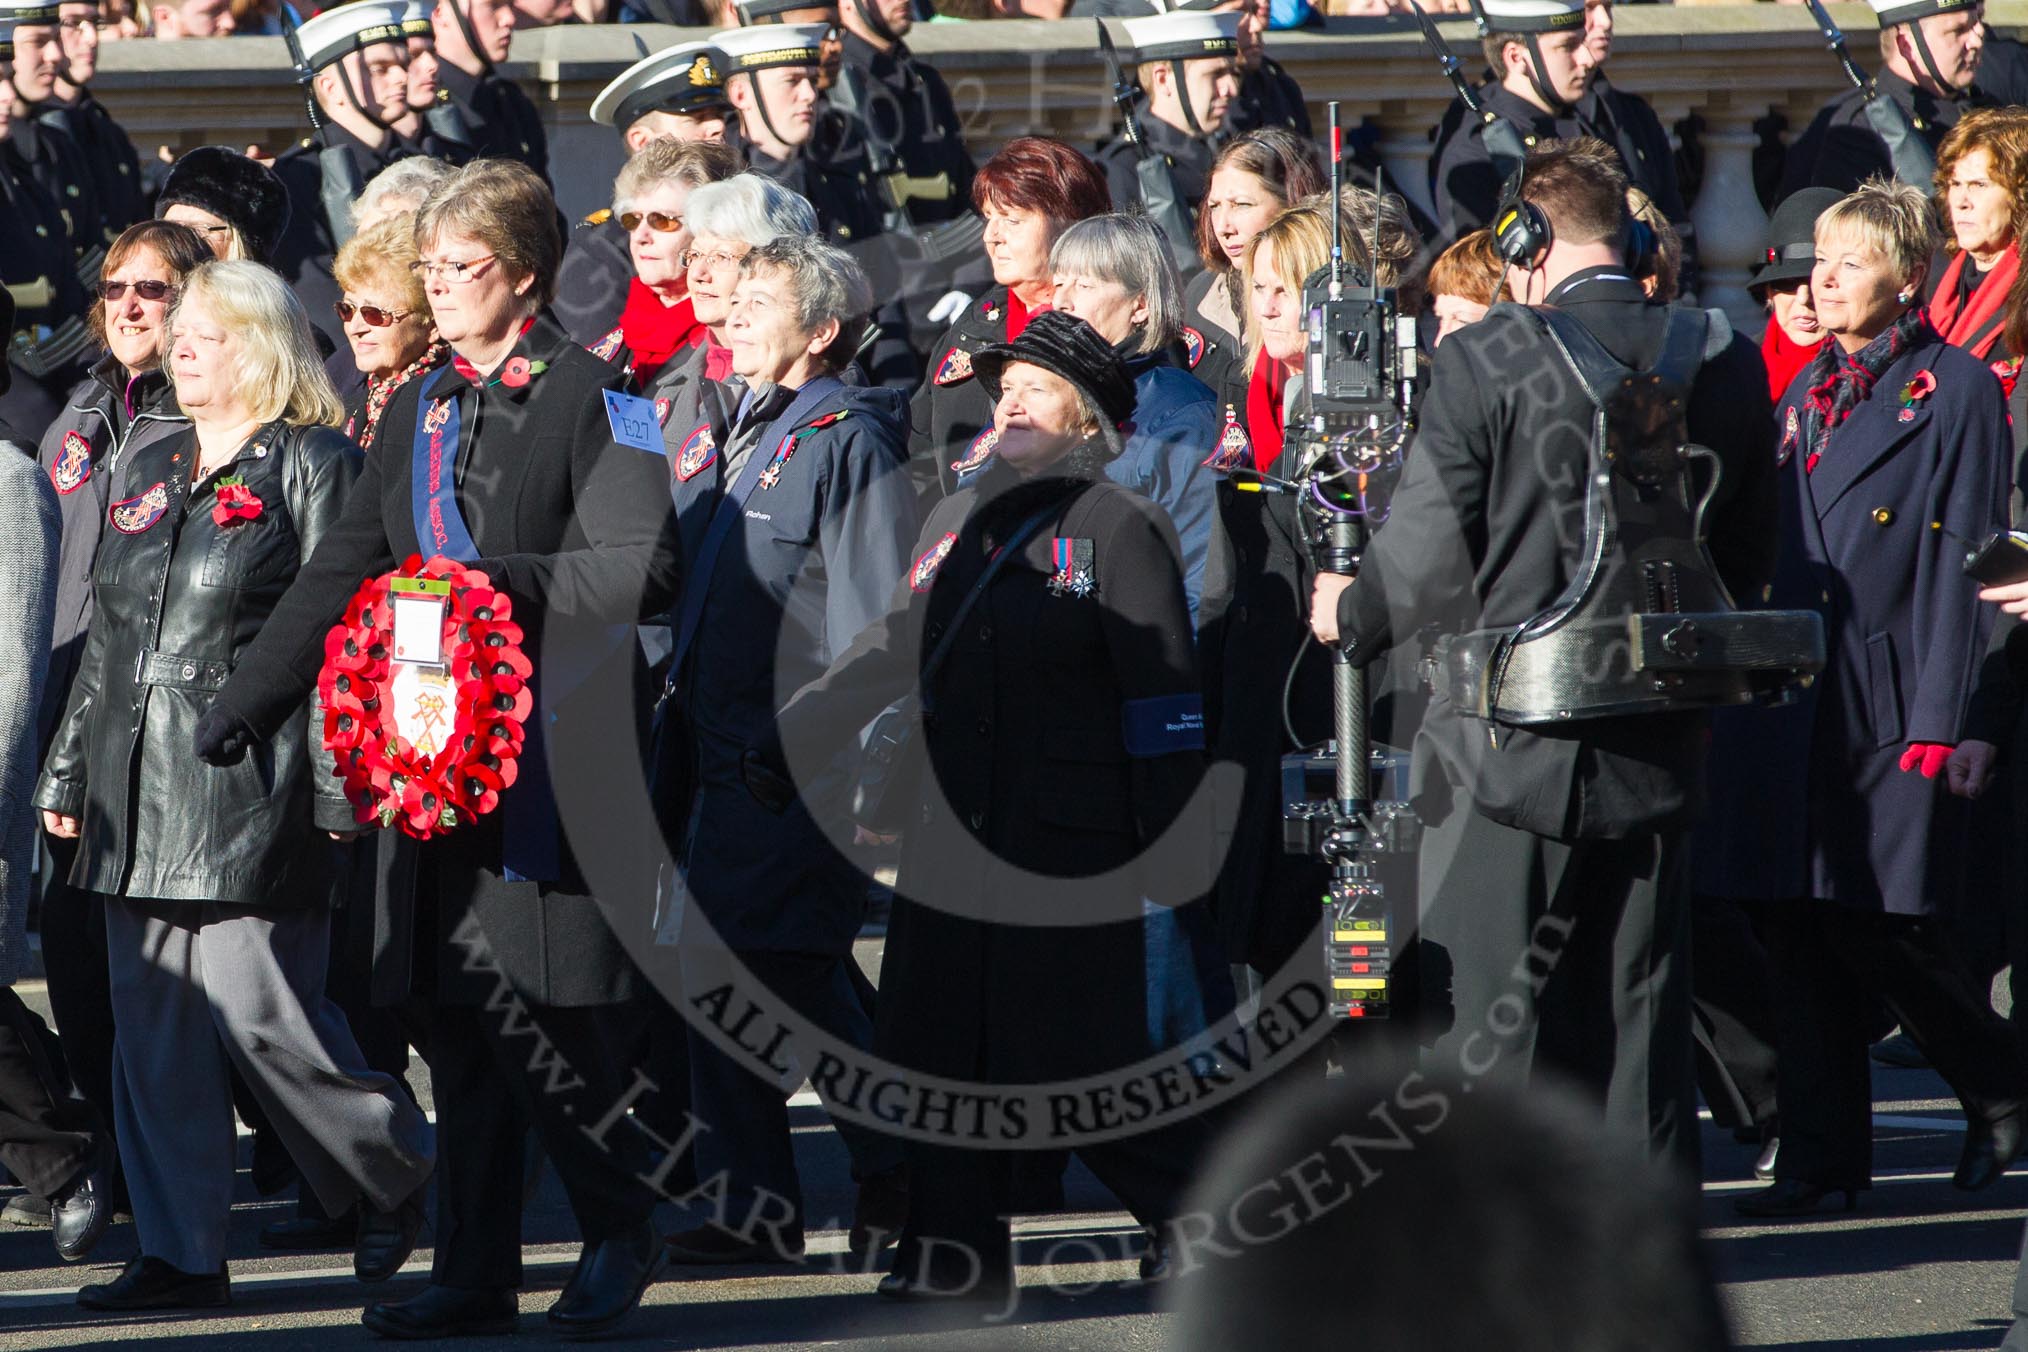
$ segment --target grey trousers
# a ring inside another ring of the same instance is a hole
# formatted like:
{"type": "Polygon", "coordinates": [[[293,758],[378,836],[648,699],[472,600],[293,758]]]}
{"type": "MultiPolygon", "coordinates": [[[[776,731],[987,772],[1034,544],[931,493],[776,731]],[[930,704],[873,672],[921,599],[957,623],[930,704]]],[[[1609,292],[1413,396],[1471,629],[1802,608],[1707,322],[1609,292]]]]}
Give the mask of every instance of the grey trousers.
{"type": "Polygon", "coordinates": [[[434,1159],[434,1129],[393,1077],[369,1070],[340,1011],[324,995],[331,913],[323,908],[258,912],[218,903],[107,900],[107,948],[117,1036],[113,1080],[119,1150],[143,1252],[188,1273],[222,1270],[237,1156],[229,1068],[237,1068],[276,1127],[305,1181],[334,1215],[361,1199],[376,1209],[391,1210],[429,1179],[434,1159]]]}

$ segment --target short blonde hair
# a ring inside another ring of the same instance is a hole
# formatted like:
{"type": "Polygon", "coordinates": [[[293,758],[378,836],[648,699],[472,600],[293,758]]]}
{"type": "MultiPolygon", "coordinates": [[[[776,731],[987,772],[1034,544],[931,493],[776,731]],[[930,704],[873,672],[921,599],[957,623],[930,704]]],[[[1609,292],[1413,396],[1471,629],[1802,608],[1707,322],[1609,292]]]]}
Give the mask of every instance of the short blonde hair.
{"type": "Polygon", "coordinates": [[[1922,277],[1939,244],[1940,232],[1931,200],[1919,187],[1876,175],[1828,209],[1816,220],[1815,239],[1820,242],[1836,234],[1854,238],[1883,257],[1904,287],[1913,285],[1922,277]]]}
{"type": "Polygon", "coordinates": [[[340,248],[334,263],[334,277],[344,292],[368,292],[387,297],[405,311],[429,315],[427,295],[419,273],[410,266],[418,260],[412,216],[401,214],[380,220],[359,233],[340,248]]]}
{"type": "Polygon", "coordinates": [[[562,247],[555,202],[548,185],[527,166],[505,159],[478,159],[452,172],[430,192],[415,217],[414,239],[419,254],[443,233],[456,234],[477,242],[500,262],[514,282],[530,276],[535,281],[526,297],[530,314],[554,300],[562,247]]]}
{"type": "Polygon", "coordinates": [[[248,261],[220,260],[203,264],[187,276],[171,319],[172,327],[188,305],[201,304],[220,327],[237,337],[239,349],[235,363],[236,387],[250,415],[262,424],[279,419],[293,426],[338,426],[345,418],[342,403],[321,361],[306,312],[286,283],[268,267],[248,261]]]}
{"type": "Polygon", "coordinates": [[[719,143],[660,138],[649,142],[624,163],[614,183],[613,208],[617,214],[663,183],[680,182],[693,188],[729,179],[742,170],[738,151],[719,143]]]}
{"type": "MultiPolygon", "coordinates": [[[[1271,249],[1275,273],[1290,291],[1299,293],[1306,279],[1329,262],[1331,230],[1327,214],[1328,195],[1309,198],[1309,204],[1284,210],[1248,243],[1241,265],[1242,295],[1251,284],[1256,260],[1262,250],[1271,249]]],[[[1263,347],[1259,324],[1250,303],[1244,313],[1245,372],[1250,376],[1263,347]]]]}

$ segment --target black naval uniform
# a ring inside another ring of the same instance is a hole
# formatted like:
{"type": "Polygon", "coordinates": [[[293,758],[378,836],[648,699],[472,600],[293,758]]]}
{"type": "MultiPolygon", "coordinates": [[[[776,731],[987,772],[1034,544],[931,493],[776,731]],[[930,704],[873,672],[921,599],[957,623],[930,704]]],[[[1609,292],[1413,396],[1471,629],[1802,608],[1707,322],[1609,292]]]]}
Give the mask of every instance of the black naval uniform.
{"type": "Polygon", "coordinates": [[[11,292],[16,306],[7,354],[15,378],[0,398],[0,418],[19,428],[45,429],[59,414],[69,391],[83,376],[93,355],[91,337],[83,322],[89,299],[80,281],[69,231],[57,202],[43,188],[14,144],[22,128],[17,124],[15,134],[0,143],[0,280],[11,292]]]}
{"type": "Polygon", "coordinates": [[[56,204],[65,225],[74,266],[81,282],[88,288],[96,285],[106,242],[102,212],[91,167],[79,146],[62,130],[32,117],[16,124],[9,143],[31,175],[56,204]]]}
{"type": "Polygon", "coordinates": [[[1227,112],[1226,129],[1235,135],[1266,127],[1282,126],[1308,140],[1313,134],[1309,110],[1299,85],[1278,62],[1264,56],[1256,67],[1242,74],[1239,93],[1227,112]]]}
{"type": "Polygon", "coordinates": [[[608,206],[581,219],[569,233],[560,269],[553,313],[572,340],[590,349],[615,328],[635,273],[627,236],[608,206]]]}
{"type": "Polygon", "coordinates": [[[962,139],[961,121],[945,80],[935,69],[915,59],[904,42],[883,53],[850,29],[842,32],[843,60],[865,72],[867,106],[859,111],[870,135],[876,134],[895,151],[902,173],[913,179],[943,179],[943,194],[912,196],[903,206],[913,226],[930,227],[962,216],[970,210],[971,182],[977,168],[962,139]]]}
{"type": "MultiPolygon", "coordinates": [[[[1193,218],[1205,195],[1216,147],[1210,138],[1191,134],[1156,118],[1143,115],[1137,120],[1148,150],[1166,157],[1172,168],[1176,189],[1193,218]]],[[[1136,166],[1141,155],[1123,131],[1099,150],[1095,157],[1106,172],[1116,211],[1133,211],[1141,198],[1136,166]]]]}
{"type": "MultiPolygon", "coordinates": [[[[1594,136],[1617,149],[1631,185],[1642,189],[1684,237],[1687,255],[1691,250],[1688,216],[1677,182],[1673,150],[1659,118],[1644,100],[1614,88],[1600,76],[1580,103],[1551,115],[1494,81],[1479,91],[1486,107],[1516,127],[1527,150],[1547,140],[1594,136]]],[[[1464,114],[1462,102],[1456,100],[1440,124],[1431,160],[1431,196],[1446,243],[1489,224],[1500,199],[1502,181],[1483,142],[1480,121],[1464,114]]]]}
{"type": "MultiPolygon", "coordinates": [[[[1695,1151],[1685,832],[1701,805],[1707,719],[1697,711],[1587,720],[1552,730],[1500,727],[1497,739],[1441,691],[1433,696],[1413,751],[1413,799],[1427,828],[1420,864],[1422,919],[1418,945],[1441,1062],[1523,1080],[1550,1065],[1594,1089],[1611,1129],[1663,1151],[1695,1151]],[[1520,1019],[1502,1014],[1518,1000],[1520,1019]]],[[[1531,318],[1508,305],[1439,347],[1422,426],[1391,509],[1338,608],[1339,628],[1355,662],[1364,665],[1431,623],[1444,633],[1521,624],[1549,608],[1578,569],[1583,531],[1570,529],[1591,455],[1589,421],[1567,415],[1587,402],[1572,372],[1531,318]]],[[[1761,361],[1737,334],[1699,370],[1686,411],[1691,440],[1716,449],[1724,464],[1707,520],[1711,554],[1733,595],[1757,596],[1772,572],[1777,504],[1774,430],[1761,361]]],[[[1620,267],[1599,267],[1570,276],[1547,299],[1629,366],[1643,370],[1657,358],[1666,316],[1620,267]]]]}
{"type": "MultiPolygon", "coordinates": [[[[1805,187],[1822,186],[1849,193],[1869,176],[1895,174],[1888,146],[1869,122],[1860,90],[1848,89],[1829,102],[1792,144],[1786,162],[1779,198],[1805,187]]],[[[1883,69],[1876,77],[1877,89],[1907,111],[1913,128],[1933,152],[1964,112],[1989,102],[1976,86],[1967,98],[1942,99],[1883,69]]],[[[1932,183],[1914,185],[1930,192],[1932,183]]]]}
{"type": "MultiPolygon", "coordinates": [[[[310,321],[342,351],[346,344],[334,308],[342,293],[332,272],[339,237],[327,219],[322,198],[324,171],[319,157],[323,146],[308,137],[278,157],[273,168],[289,195],[290,207],[289,223],[277,246],[271,266],[287,280],[308,313],[310,321]]],[[[385,146],[377,150],[334,123],[322,132],[332,146],[346,147],[361,186],[395,161],[410,153],[391,133],[385,146]]]]}
{"type": "Polygon", "coordinates": [[[471,75],[448,60],[440,60],[439,87],[448,90],[462,112],[471,136],[471,152],[474,157],[510,158],[527,165],[548,182],[548,156],[546,134],[534,102],[517,83],[491,70],[480,76],[471,75]]]}
{"type": "Polygon", "coordinates": [[[994,401],[972,372],[972,355],[982,347],[1007,341],[1008,288],[997,284],[970,303],[930,352],[928,369],[910,408],[910,472],[926,504],[956,491],[959,474],[983,464],[990,456],[994,401]]]}
{"type": "Polygon", "coordinates": [[[149,217],[149,190],[136,149],[124,130],[88,90],[83,90],[75,103],[67,104],[51,100],[36,107],[35,121],[68,137],[78,149],[89,172],[97,206],[102,247],[110,244],[125,227],[149,217]]]}

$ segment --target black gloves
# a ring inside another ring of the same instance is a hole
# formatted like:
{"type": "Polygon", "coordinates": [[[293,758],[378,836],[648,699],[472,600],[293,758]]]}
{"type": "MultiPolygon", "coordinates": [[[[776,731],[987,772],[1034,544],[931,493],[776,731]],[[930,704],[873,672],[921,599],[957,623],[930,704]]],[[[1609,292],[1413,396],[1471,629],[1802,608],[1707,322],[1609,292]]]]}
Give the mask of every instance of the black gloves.
{"type": "Polygon", "coordinates": [[[196,757],[211,765],[223,767],[237,764],[258,739],[252,727],[240,716],[214,702],[201,715],[196,726],[193,742],[196,757]]]}
{"type": "Polygon", "coordinates": [[[751,796],[764,807],[776,815],[782,815],[797,798],[797,789],[788,777],[777,749],[771,756],[768,749],[749,747],[743,752],[741,762],[742,777],[751,796]]]}

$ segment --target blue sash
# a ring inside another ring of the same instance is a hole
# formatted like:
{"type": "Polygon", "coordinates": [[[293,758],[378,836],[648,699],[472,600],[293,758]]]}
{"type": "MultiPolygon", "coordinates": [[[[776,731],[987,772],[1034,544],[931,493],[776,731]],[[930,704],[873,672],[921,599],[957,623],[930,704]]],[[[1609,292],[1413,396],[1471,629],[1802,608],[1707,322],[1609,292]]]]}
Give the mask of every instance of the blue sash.
{"type": "MultiPolygon", "coordinates": [[[[704,611],[715,562],[728,535],[744,515],[744,505],[781,443],[779,438],[773,448],[757,443],[751,450],[737,480],[718,504],[689,576],[684,580],[684,592],[668,679],[669,689],[675,689],[704,611]]],[[[803,385],[783,413],[770,423],[769,432],[782,427],[784,439],[823,400],[844,386],[835,376],[820,376],[803,385]]]]}
{"type": "MultiPolygon", "coordinates": [[[[456,461],[460,449],[462,388],[438,400],[431,397],[437,387],[458,376],[448,364],[432,377],[419,400],[412,450],[412,520],[421,554],[426,558],[440,555],[466,564],[481,556],[456,500],[456,461]]],[[[508,881],[554,882],[561,876],[558,817],[546,747],[546,724],[552,719],[539,671],[531,681],[535,708],[524,726],[525,739],[515,786],[502,796],[503,872],[508,881]]]]}

